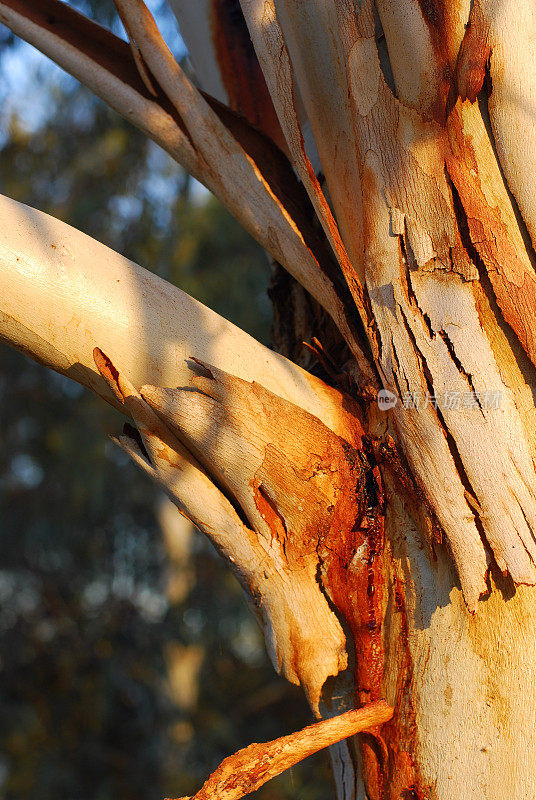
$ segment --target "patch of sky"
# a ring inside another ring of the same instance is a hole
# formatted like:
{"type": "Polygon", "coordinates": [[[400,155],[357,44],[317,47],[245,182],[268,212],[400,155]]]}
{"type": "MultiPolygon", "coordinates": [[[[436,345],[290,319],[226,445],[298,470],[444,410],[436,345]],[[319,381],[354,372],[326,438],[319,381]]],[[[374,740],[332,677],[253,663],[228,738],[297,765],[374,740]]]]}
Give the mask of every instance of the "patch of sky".
{"type": "MultiPolygon", "coordinates": [[[[44,125],[54,111],[54,89],[59,83],[65,89],[76,81],[44,55],[28,43],[18,40],[14,46],[4,48],[0,53],[0,73],[2,77],[0,88],[0,148],[8,140],[10,123],[14,116],[25,131],[31,134],[44,125]]],[[[153,14],[168,45],[178,60],[183,59],[187,53],[185,45],[180,35],[176,20],[168,5],[160,0],[148,0],[147,6],[153,14]]],[[[116,35],[126,38],[125,30],[117,14],[113,19],[111,28],[116,35]]],[[[84,116],[90,113],[82,100],[76,110],[77,122],[83,124],[84,116]]],[[[83,13],[88,14],[88,3],[80,0],[69,4],[83,13]]]]}

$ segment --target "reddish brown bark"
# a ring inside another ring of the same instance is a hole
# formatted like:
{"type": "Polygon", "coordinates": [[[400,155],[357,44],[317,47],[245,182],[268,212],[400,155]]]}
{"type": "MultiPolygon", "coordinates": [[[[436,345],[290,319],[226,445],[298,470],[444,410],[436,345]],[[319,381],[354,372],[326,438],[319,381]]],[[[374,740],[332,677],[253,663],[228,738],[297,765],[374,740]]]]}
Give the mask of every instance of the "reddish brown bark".
{"type": "Polygon", "coordinates": [[[273,139],[284,150],[288,149],[260,66],[252,44],[240,5],[239,0],[212,0],[211,17],[211,27],[216,56],[230,107],[243,115],[254,125],[273,139]]]}

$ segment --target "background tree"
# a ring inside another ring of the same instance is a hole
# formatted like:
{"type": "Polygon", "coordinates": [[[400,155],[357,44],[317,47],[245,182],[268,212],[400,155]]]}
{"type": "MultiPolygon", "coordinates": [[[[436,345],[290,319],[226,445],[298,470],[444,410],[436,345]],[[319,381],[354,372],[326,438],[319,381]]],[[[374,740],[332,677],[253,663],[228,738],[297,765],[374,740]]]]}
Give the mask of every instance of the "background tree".
{"type": "Polygon", "coordinates": [[[214,542],[235,570],[263,624],[272,661],[288,679],[302,685],[314,711],[328,713],[384,696],[396,707],[392,721],[334,750],[340,797],[450,797],[454,788],[469,797],[535,793],[529,757],[534,751],[534,696],[525,692],[534,674],[533,587],[536,580],[533,363],[534,271],[534,195],[521,176],[536,156],[532,114],[535,11],[509,2],[371,4],[245,0],[239,4],[176,4],[185,37],[206,53],[218,100],[195,89],[168,50],[142,2],[116,1],[132,47],[52,0],[28,7],[14,1],[1,3],[2,20],[87,84],[150,136],[220,197],[241,223],[300,284],[275,295],[278,343],[291,354],[305,333],[324,371],[325,382],[272,354],[180,293],[57,223],[5,202],[4,314],[3,338],[118,404],[134,421],[118,442],[214,542]],[[53,300],[53,313],[30,314],[29,308],[45,295],[53,300]],[[372,400],[381,384],[388,415],[372,400]],[[84,300],[80,318],[73,314],[73,297],[84,300]],[[326,185],[313,168],[317,154],[326,185]]]}

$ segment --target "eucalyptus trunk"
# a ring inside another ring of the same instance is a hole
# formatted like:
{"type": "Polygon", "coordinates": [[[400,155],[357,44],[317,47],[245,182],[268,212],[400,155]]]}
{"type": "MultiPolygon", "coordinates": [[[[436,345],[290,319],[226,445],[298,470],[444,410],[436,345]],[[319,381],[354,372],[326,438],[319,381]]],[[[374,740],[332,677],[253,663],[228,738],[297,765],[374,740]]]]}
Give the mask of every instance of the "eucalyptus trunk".
{"type": "MultiPolygon", "coordinates": [[[[132,418],[118,442],[216,546],[240,579],[262,627],[275,669],[302,687],[317,718],[386,700],[367,729],[331,747],[339,800],[424,800],[528,798],[536,797],[536,474],[535,470],[536,242],[536,6],[510,0],[286,0],[171,0],[202,88],[195,87],[169,52],[142,0],[115,0],[129,38],[128,44],[56,0],[0,0],[0,20],[49,55],[155,140],[224,202],[274,260],[275,354],[174,287],[60,222],[4,198],[0,205],[0,335],[11,345],[91,388],[132,418]]],[[[201,797],[238,798],[228,776],[200,791],[201,797]]],[[[250,790],[259,784],[260,755],[252,750],[250,790]]],[[[231,773],[245,766],[238,753],[231,773]]]]}

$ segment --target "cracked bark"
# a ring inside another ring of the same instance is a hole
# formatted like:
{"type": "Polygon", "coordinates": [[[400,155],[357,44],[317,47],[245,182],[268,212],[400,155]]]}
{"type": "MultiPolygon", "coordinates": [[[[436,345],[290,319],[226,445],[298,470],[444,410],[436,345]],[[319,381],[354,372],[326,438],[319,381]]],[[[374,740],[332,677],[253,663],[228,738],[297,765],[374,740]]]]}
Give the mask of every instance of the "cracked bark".
{"type": "Polygon", "coordinates": [[[244,0],[225,9],[218,2],[174,3],[210,98],[185,80],[139,0],[117,0],[134,48],[101,31],[55,0],[43,0],[30,9],[18,0],[2,1],[1,19],[84,81],[154,138],[214,191],[292,277],[275,280],[276,339],[284,353],[316,370],[323,381],[259,345],[176,290],[57,222],[2,200],[2,338],[121,406],[136,423],[118,441],[215,543],[237,573],[257,610],[276,669],[303,686],[314,710],[327,717],[384,697],[394,708],[392,720],[331,748],[339,798],[381,800],[471,798],[533,797],[536,730],[536,648],[536,474],[534,213],[536,149],[533,120],[536,16],[531,5],[497,0],[416,0],[363,0],[244,0]],[[381,385],[398,401],[387,413],[371,400],[371,387],[381,385]],[[232,63],[248,64],[259,92],[230,68],[232,36],[238,45],[232,63]],[[414,408],[404,397],[429,394],[443,399],[414,408]],[[468,399],[462,409],[445,400],[452,395],[468,399]],[[498,407],[486,402],[488,393],[500,393],[498,407]],[[74,311],[72,298],[87,298],[74,311]]]}

